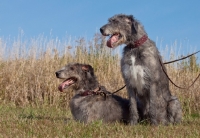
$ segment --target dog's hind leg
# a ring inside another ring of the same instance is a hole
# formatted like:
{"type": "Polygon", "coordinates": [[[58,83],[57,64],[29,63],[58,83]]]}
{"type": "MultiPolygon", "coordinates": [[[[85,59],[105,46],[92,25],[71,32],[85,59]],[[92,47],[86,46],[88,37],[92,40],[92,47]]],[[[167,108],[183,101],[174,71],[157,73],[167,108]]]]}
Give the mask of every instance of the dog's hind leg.
{"type": "Polygon", "coordinates": [[[168,114],[168,118],[170,123],[176,123],[174,124],[179,123],[180,123],[182,119],[182,111],[180,102],[176,96],[171,96],[170,100],[168,102],[168,108],[167,106],[168,114]]]}

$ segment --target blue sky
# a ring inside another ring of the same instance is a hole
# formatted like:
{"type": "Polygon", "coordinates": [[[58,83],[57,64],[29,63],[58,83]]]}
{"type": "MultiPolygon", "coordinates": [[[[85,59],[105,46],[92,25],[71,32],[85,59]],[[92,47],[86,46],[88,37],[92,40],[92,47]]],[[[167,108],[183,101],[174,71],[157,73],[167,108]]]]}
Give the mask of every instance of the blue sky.
{"type": "Polygon", "coordinates": [[[200,0],[169,0],[165,1],[157,0],[150,1],[144,0],[94,0],[0,0],[0,38],[5,38],[9,37],[12,38],[17,37],[21,29],[22,29],[26,38],[34,37],[42,34],[46,36],[52,35],[53,37],[57,37],[61,39],[67,36],[78,37],[87,37],[87,39],[91,39],[96,32],[99,32],[99,28],[107,22],[108,18],[116,14],[122,13],[127,14],[131,14],[143,24],[150,38],[156,42],[158,47],[162,44],[163,48],[166,45],[172,46],[176,40],[178,43],[178,50],[180,51],[179,45],[181,45],[181,54],[187,52],[193,52],[200,49],[200,0]]]}

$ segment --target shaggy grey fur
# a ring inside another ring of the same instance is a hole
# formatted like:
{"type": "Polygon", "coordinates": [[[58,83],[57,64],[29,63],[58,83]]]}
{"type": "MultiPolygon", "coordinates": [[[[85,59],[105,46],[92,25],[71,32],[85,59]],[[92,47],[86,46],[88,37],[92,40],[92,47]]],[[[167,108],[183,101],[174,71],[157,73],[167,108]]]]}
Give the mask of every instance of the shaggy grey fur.
{"type": "Polygon", "coordinates": [[[126,44],[125,48],[124,46],[123,56],[121,60],[121,69],[124,80],[126,84],[130,102],[130,123],[133,125],[137,123],[139,117],[136,105],[136,98],[138,98],[142,104],[142,115],[143,119],[150,119],[151,124],[155,125],[159,124],[178,123],[181,121],[182,115],[182,111],[180,103],[176,97],[171,95],[169,88],[169,81],[162,69],[160,61],[161,57],[155,44],[153,41],[147,38],[147,40],[139,46],[136,46],[136,42],[145,35],[148,36],[140,22],[135,19],[132,15],[126,15],[120,14],[114,16],[110,18],[108,23],[100,28],[101,33],[106,36],[110,35],[111,37],[107,42],[107,46],[111,48],[117,47],[122,44],[126,44]]]}
{"type": "Polygon", "coordinates": [[[66,80],[59,86],[59,90],[62,91],[67,88],[70,87],[75,91],[75,96],[71,99],[70,104],[70,108],[73,116],[75,120],[86,123],[89,123],[93,121],[100,120],[107,123],[116,122],[116,121],[121,122],[127,123],[129,119],[129,102],[128,100],[116,95],[111,95],[111,93],[107,91],[106,90],[103,86],[99,86],[99,84],[94,73],[92,66],[84,64],[74,63],[70,63],[57,72],[56,73],[57,78],[64,79],[66,80]],[[101,92],[108,95],[106,97],[102,95],[98,94],[94,94],[88,95],[83,93],[95,91],[97,90],[98,93],[101,92]]]}

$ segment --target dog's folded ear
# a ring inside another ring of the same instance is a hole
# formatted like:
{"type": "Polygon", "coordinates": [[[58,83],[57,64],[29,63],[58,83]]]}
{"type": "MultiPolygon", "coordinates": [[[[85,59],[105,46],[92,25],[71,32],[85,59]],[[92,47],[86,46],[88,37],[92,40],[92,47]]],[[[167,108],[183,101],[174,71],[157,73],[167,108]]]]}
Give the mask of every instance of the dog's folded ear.
{"type": "Polygon", "coordinates": [[[137,34],[138,30],[137,32],[138,28],[138,23],[137,22],[133,20],[132,23],[131,30],[132,28],[132,34],[137,34]]]}
{"type": "Polygon", "coordinates": [[[93,68],[89,65],[82,65],[81,69],[86,72],[88,72],[93,68]]]}
{"type": "Polygon", "coordinates": [[[127,18],[125,20],[127,23],[131,25],[132,34],[137,34],[138,26],[138,24],[135,20],[133,16],[134,15],[131,15],[127,16],[127,18]]]}
{"type": "Polygon", "coordinates": [[[128,15],[130,16],[127,16],[125,20],[127,23],[132,24],[132,23],[134,20],[134,19],[133,15],[128,15]]]}
{"type": "Polygon", "coordinates": [[[86,65],[82,65],[81,70],[82,68],[82,70],[87,72],[88,70],[88,66],[86,65]]]}
{"type": "Polygon", "coordinates": [[[86,75],[96,76],[94,74],[94,70],[92,66],[91,65],[83,64],[82,63],[81,68],[82,70],[88,74],[86,75]]]}

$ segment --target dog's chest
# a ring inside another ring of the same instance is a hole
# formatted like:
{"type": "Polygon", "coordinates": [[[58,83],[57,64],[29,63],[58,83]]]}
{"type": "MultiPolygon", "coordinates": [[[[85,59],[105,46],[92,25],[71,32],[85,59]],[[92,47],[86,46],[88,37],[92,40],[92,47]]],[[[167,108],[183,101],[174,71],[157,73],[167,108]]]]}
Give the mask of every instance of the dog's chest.
{"type": "Polygon", "coordinates": [[[83,96],[75,95],[70,101],[70,108],[73,115],[73,116],[77,119],[83,118],[79,116],[80,114],[84,117],[85,116],[87,115],[87,108],[88,104],[87,99],[88,97],[87,96],[83,96]]]}
{"type": "Polygon", "coordinates": [[[145,68],[140,64],[137,63],[140,61],[136,61],[140,59],[138,59],[133,55],[131,55],[128,59],[124,57],[121,62],[122,72],[124,78],[126,82],[127,86],[132,86],[132,87],[137,89],[138,93],[142,92],[143,89],[145,85],[145,81],[144,79],[146,74],[145,73],[145,68]]]}

